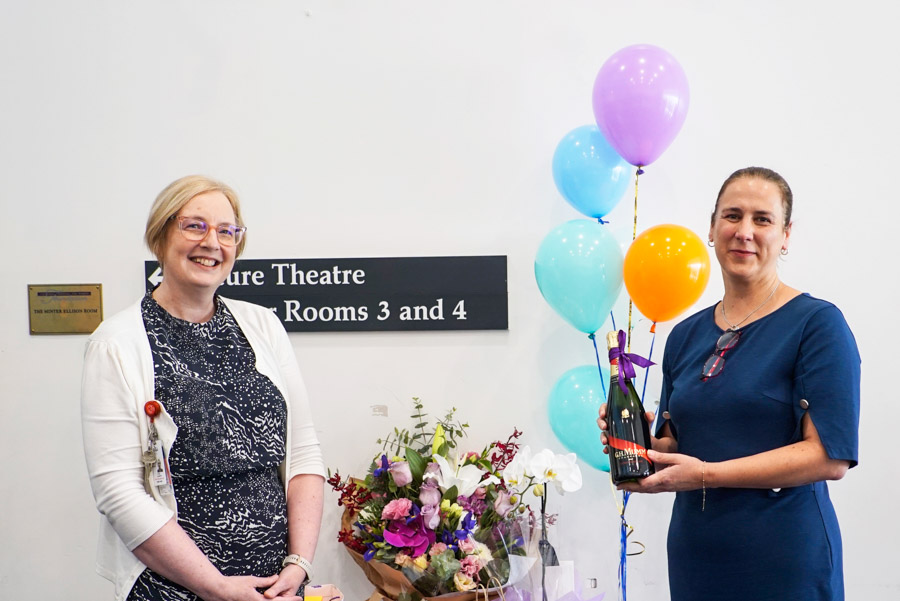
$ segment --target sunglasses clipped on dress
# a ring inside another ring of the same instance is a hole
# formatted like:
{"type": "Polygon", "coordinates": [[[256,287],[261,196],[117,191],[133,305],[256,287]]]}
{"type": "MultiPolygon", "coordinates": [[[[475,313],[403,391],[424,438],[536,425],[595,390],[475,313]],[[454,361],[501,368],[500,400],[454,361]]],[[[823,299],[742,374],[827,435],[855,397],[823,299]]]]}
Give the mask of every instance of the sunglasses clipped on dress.
{"type": "Polygon", "coordinates": [[[725,363],[724,353],[735,348],[741,336],[741,331],[729,329],[723,332],[716,342],[715,350],[704,363],[701,375],[701,380],[704,381],[717,376],[722,373],[725,363]]]}

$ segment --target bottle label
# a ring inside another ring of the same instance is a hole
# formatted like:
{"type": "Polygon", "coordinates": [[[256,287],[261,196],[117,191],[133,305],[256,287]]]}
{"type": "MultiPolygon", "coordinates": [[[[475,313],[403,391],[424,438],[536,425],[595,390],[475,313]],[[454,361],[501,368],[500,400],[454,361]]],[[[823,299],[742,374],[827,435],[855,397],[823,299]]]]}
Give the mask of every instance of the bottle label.
{"type": "Polygon", "coordinates": [[[608,439],[608,445],[617,451],[613,455],[617,459],[624,459],[636,457],[644,459],[651,464],[653,463],[647,455],[647,449],[633,442],[609,436],[608,439]]]}

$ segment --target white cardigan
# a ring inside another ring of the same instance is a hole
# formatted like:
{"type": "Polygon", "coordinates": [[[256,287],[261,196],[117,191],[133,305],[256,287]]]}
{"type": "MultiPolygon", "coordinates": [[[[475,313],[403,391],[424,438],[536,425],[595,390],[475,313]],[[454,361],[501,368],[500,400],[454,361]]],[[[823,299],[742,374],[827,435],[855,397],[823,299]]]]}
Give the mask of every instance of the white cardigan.
{"type": "MultiPolygon", "coordinates": [[[[151,536],[177,513],[176,502],[172,494],[163,494],[145,479],[141,457],[148,438],[148,419],[144,412],[144,403],[154,398],[154,373],[151,350],[138,303],[104,321],[89,338],[85,350],[82,386],[82,424],[86,461],[97,508],[102,515],[97,557],[97,572],[115,584],[116,601],[124,600],[145,567],[131,551],[151,536]]],[[[290,478],[299,474],[325,475],[325,468],[312,421],[307,394],[287,332],[272,311],[253,304],[219,297],[232,313],[255,353],[257,371],[269,378],[285,398],[287,407],[286,458],[279,471],[286,489],[290,478]]],[[[154,421],[167,456],[177,433],[177,428],[163,406],[163,413],[154,421]]]]}

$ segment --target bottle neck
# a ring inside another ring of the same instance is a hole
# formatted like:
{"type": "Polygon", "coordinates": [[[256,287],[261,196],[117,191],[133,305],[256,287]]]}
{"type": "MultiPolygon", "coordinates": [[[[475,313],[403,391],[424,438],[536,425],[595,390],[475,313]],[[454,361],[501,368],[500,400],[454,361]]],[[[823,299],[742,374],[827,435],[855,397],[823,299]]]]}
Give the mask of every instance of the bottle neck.
{"type": "Polygon", "coordinates": [[[617,378],[619,372],[618,363],[618,359],[610,359],[610,378],[617,378]]]}

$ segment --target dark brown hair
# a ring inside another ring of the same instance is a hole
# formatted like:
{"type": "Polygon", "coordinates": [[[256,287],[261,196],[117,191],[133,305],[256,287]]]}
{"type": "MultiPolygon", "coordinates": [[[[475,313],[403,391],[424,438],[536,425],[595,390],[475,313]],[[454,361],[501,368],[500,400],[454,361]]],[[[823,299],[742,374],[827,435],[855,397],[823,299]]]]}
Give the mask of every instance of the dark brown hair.
{"type": "Polygon", "coordinates": [[[738,179],[747,178],[758,178],[773,183],[779,188],[782,198],[784,213],[784,228],[787,229],[791,222],[793,199],[792,191],[786,180],[779,174],[773,170],[762,167],[747,167],[738,170],[731,174],[724,182],[721,187],[717,197],[715,206],[711,218],[711,223],[714,222],[720,199],[729,185],[738,179]]]}

